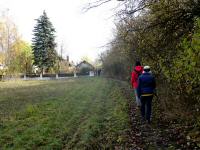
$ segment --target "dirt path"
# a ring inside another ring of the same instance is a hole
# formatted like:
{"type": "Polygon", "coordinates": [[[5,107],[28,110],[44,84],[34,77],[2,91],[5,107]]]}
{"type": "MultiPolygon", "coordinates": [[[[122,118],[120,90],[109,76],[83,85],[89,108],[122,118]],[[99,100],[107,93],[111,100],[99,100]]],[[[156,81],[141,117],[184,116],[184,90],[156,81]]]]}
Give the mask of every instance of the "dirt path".
{"type": "Polygon", "coordinates": [[[140,111],[135,105],[133,101],[134,100],[129,99],[129,104],[130,112],[129,110],[131,125],[132,130],[131,133],[131,143],[134,143],[130,146],[134,149],[141,150],[141,149],[145,149],[160,150],[167,149],[169,144],[167,139],[165,139],[161,136],[161,132],[159,128],[155,128],[151,125],[145,123],[141,121],[140,112],[140,111]]]}
{"type": "Polygon", "coordinates": [[[156,128],[151,125],[145,123],[141,121],[140,112],[140,110],[136,108],[133,102],[131,102],[130,116],[131,120],[132,130],[133,131],[132,134],[133,139],[139,139],[137,146],[139,146],[139,148],[135,147],[137,149],[143,149],[162,150],[168,149],[169,145],[170,145],[169,140],[168,140],[160,134],[163,132],[159,129],[161,128],[156,128]],[[135,130],[136,132],[136,133],[134,132],[135,130]]]}
{"type": "Polygon", "coordinates": [[[191,150],[196,150],[200,149],[195,143],[188,140],[184,133],[185,130],[179,127],[176,127],[176,122],[175,124],[168,122],[164,122],[163,119],[157,120],[159,119],[154,117],[151,125],[149,125],[141,121],[140,111],[136,106],[134,102],[133,95],[130,94],[131,90],[125,87],[122,88],[123,93],[127,99],[129,104],[129,113],[131,126],[131,130],[129,134],[130,138],[129,141],[130,149],[139,150],[191,150]]]}

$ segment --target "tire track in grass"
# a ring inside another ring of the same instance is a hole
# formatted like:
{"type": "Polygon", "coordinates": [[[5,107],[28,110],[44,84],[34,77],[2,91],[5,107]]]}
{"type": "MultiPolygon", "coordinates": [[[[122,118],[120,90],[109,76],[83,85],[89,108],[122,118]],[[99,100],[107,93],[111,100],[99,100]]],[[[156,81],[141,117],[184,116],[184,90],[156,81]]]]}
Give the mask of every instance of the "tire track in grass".
{"type": "MultiPolygon", "coordinates": [[[[91,104],[84,116],[86,116],[85,117],[82,122],[74,133],[71,141],[67,143],[65,148],[67,149],[71,149],[75,148],[82,149],[85,147],[85,149],[99,149],[114,148],[117,143],[119,132],[118,134],[118,129],[114,129],[122,124],[118,125],[114,125],[120,122],[118,121],[121,121],[116,119],[121,119],[116,114],[116,106],[118,106],[118,102],[120,102],[115,99],[122,97],[117,96],[113,100],[112,93],[115,88],[116,88],[114,83],[104,79],[100,79],[98,84],[97,82],[96,85],[98,86],[93,87],[91,92],[89,93],[93,93],[90,98],[91,98],[91,104]]],[[[121,110],[117,112],[120,113],[121,110]]],[[[117,91],[118,93],[119,95],[119,91],[117,91]]],[[[127,113],[125,111],[125,113],[123,115],[127,113]]]]}
{"type": "MultiPolygon", "coordinates": [[[[0,148],[5,149],[82,149],[99,149],[114,148],[116,144],[119,146],[125,142],[118,137],[125,131],[121,129],[126,127],[126,121],[122,121],[127,115],[123,108],[124,100],[119,91],[119,89],[114,82],[106,79],[98,78],[85,78],[76,80],[72,85],[68,85],[66,81],[63,86],[70,86],[65,90],[61,90],[64,92],[68,92],[54,99],[49,100],[34,104],[31,103],[29,107],[20,112],[15,119],[4,122],[4,127],[0,129],[1,135],[0,148]],[[115,94],[111,93],[115,91],[115,94]]],[[[55,92],[61,88],[61,82],[53,82],[55,92]],[[60,87],[57,90],[56,87],[60,87]]],[[[47,88],[48,84],[44,86],[47,88]]]]}
{"type": "MultiPolygon", "coordinates": [[[[99,111],[99,106],[104,98],[102,100],[102,90],[107,89],[107,87],[104,87],[105,83],[101,83],[106,81],[102,80],[96,80],[95,84],[94,82],[93,84],[91,80],[89,84],[88,82],[88,86],[90,86],[90,88],[86,88],[83,90],[82,91],[85,95],[86,93],[86,99],[90,101],[87,102],[89,103],[86,107],[85,105],[85,110],[83,111],[80,123],[76,131],[74,132],[73,137],[65,146],[66,149],[70,149],[74,147],[80,147],[84,145],[84,143],[79,141],[81,141],[84,139],[85,133],[89,132],[87,130],[92,128],[91,122],[98,122],[98,120],[93,120],[99,111]]],[[[86,147],[89,145],[85,145],[86,147]]],[[[104,92],[103,94],[105,94],[104,92]]]]}

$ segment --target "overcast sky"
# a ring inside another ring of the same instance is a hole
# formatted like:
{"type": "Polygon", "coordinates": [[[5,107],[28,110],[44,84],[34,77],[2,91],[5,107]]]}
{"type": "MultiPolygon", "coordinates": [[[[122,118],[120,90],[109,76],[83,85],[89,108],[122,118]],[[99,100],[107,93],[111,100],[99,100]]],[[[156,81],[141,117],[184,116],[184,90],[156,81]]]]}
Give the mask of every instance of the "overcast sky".
{"type": "Polygon", "coordinates": [[[89,0],[0,0],[0,9],[1,11],[9,9],[8,13],[9,15],[17,26],[24,40],[31,42],[32,36],[32,31],[36,21],[33,19],[37,19],[43,12],[45,10],[52,23],[56,30],[56,41],[58,44],[57,48],[59,53],[61,43],[65,44],[64,45],[64,56],[69,55],[70,60],[77,62],[84,56],[88,56],[92,59],[95,59],[101,51],[105,50],[105,48],[99,48],[109,42],[112,38],[112,32],[115,26],[114,27],[113,17],[111,17],[114,13],[113,7],[114,8],[117,6],[118,2],[114,0],[100,7],[92,9],[86,13],[82,13],[82,9],[89,0]]]}

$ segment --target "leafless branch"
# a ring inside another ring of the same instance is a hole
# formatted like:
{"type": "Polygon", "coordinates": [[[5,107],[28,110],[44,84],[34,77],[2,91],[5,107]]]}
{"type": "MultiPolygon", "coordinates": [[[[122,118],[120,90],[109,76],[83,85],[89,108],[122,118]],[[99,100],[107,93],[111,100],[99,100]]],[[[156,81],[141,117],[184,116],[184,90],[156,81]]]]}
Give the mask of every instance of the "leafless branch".
{"type": "Polygon", "coordinates": [[[100,6],[106,3],[112,1],[110,0],[100,0],[90,3],[88,3],[86,7],[83,8],[83,12],[86,12],[93,8],[99,7],[100,6]]]}

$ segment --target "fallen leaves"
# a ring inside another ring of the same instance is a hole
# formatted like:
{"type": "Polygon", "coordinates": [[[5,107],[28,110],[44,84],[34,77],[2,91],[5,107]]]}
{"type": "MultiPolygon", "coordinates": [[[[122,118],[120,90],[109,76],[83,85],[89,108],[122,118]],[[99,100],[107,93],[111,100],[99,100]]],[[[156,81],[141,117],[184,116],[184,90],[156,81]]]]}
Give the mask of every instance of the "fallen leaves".
{"type": "Polygon", "coordinates": [[[200,149],[200,130],[191,132],[192,129],[196,127],[190,124],[185,124],[185,122],[183,121],[177,120],[180,118],[174,119],[166,118],[164,114],[161,110],[157,109],[153,110],[158,112],[154,112],[153,121],[152,125],[145,124],[145,123],[141,121],[140,112],[134,103],[134,99],[131,95],[131,90],[124,88],[122,88],[123,93],[128,101],[129,105],[129,112],[131,127],[131,131],[129,132],[130,140],[129,138],[129,143],[130,149],[166,149],[166,150],[170,149],[183,150],[181,149],[192,150],[190,149],[196,150],[200,149]]]}

